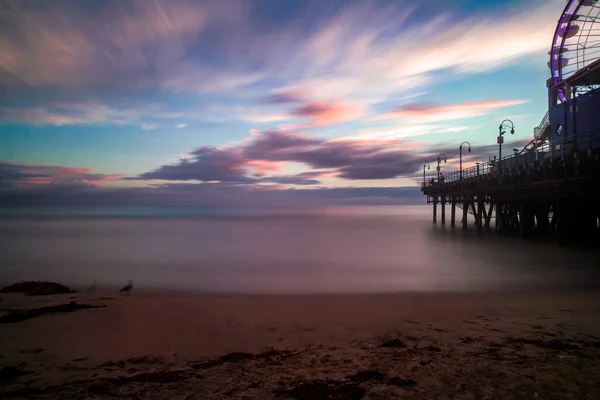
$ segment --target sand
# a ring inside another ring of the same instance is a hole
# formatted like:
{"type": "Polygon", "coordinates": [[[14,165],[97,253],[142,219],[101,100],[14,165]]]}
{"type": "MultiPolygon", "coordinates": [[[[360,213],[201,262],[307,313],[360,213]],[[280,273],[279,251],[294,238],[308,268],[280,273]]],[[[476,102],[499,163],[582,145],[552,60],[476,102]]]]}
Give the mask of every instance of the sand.
{"type": "Polygon", "coordinates": [[[123,398],[146,399],[219,399],[223,398],[374,399],[400,398],[423,399],[600,399],[600,292],[555,293],[501,293],[435,294],[419,293],[355,295],[266,296],[162,293],[135,291],[129,295],[114,292],[30,297],[17,294],[1,295],[0,309],[31,309],[75,302],[106,307],[76,310],[68,313],[47,314],[19,322],[0,324],[0,398],[123,398]]]}

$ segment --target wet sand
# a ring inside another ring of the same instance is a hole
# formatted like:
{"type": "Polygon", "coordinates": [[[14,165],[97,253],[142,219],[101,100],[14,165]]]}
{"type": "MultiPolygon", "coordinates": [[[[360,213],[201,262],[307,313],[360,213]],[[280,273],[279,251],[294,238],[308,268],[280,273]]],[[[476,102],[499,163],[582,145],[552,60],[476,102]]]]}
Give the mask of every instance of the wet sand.
{"type": "Polygon", "coordinates": [[[0,310],[33,309],[72,302],[105,307],[46,314],[18,322],[0,324],[0,397],[184,399],[226,398],[371,399],[401,398],[422,399],[600,399],[600,292],[529,293],[474,293],[464,294],[416,293],[359,295],[253,296],[135,292],[130,295],[107,292],[101,293],[28,297],[15,294],[1,295],[0,310]]]}

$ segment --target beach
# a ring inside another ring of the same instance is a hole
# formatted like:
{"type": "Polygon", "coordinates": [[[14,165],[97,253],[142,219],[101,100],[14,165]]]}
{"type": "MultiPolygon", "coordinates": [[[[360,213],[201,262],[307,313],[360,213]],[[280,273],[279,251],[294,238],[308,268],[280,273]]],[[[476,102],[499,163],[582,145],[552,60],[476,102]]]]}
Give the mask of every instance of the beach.
{"type": "Polygon", "coordinates": [[[112,291],[43,296],[1,294],[0,309],[31,309],[73,302],[101,307],[62,313],[51,313],[17,322],[0,324],[0,364],[4,372],[19,371],[11,376],[3,374],[0,396],[4,398],[138,398],[148,399],[293,398],[383,399],[387,398],[438,399],[600,399],[600,291],[510,292],[283,295],[209,294],[135,290],[130,295],[112,291]]]}
{"type": "Polygon", "coordinates": [[[39,210],[38,214],[6,215],[0,222],[0,236],[5,250],[0,253],[0,287],[19,281],[48,280],[64,284],[65,294],[40,295],[0,292],[0,398],[93,399],[389,399],[600,399],[600,292],[597,251],[508,237],[431,225],[429,207],[336,207],[270,210],[205,208],[141,209],[106,208],[77,210],[39,210]],[[133,279],[133,291],[125,294],[118,289],[133,279]]]}

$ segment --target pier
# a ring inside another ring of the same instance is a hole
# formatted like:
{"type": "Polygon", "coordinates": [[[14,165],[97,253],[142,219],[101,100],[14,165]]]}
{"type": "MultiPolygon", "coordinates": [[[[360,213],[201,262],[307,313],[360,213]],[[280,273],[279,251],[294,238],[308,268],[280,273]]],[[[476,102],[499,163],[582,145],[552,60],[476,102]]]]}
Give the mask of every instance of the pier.
{"type": "Polygon", "coordinates": [[[441,174],[440,166],[447,156],[442,153],[437,160],[437,178],[427,179],[424,165],[422,191],[427,197],[427,203],[433,205],[432,222],[454,228],[459,224],[466,230],[472,225],[477,230],[493,229],[498,233],[565,238],[583,241],[590,239],[599,244],[600,232],[600,50],[600,40],[597,33],[600,29],[600,1],[574,0],[568,2],[557,25],[550,50],[548,65],[551,77],[547,80],[548,110],[538,126],[534,128],[532,140],[522,149],[515,149],[513,154],[502,157],[502,148],[505,133],[514,133],[514,124],[509,119],[500,122],[497,140],[498,154],[473,167],[462,169],[462,154],[466,144],[470,153],[471,143],[463,142],[457,149],[461,167],[459,171],[441,174]],[[447,221],[447,206],[450,210],[447,221]]]}
{"type": "Polygon", "coordinates": [[[555,151],[556,145],[548,142],[537,148],[527,147],[519,153],[462,170],[445,174],[444,179],[423,182],[422,191],[427,197],[427,203],[433,205],[433,222],[454,227],[459,223],[463,229],[467,229],[471,220],[476,229],[492,228],[499,233],[517,233],[525,236],[540,235],[555,237],[598,237],[600,232],[600,129],[572,136],[557,147],[568,151],[555,151]],[[451,209],[447,220],[447,205],[451,209]]]}

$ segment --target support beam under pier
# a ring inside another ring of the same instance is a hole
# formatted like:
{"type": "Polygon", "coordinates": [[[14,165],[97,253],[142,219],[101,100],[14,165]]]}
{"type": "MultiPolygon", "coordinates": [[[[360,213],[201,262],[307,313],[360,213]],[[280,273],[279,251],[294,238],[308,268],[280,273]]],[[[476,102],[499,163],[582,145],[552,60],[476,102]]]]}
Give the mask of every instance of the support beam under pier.
{"type": "Polygon", "coordinates": [[[463,206],[462,225],[462,229],[467,229],[468,215],[469,202],[468,201],[464,201],[466,202],[463,202],[463,206]]]}
{"type": "Polygon", "coordinates": [[[441,221],[442,225],[445,225],[446,221],[446,215],[445,210],[446,212],[445,205],[445,196],[442,196],[441,205],[441,221]]]}

